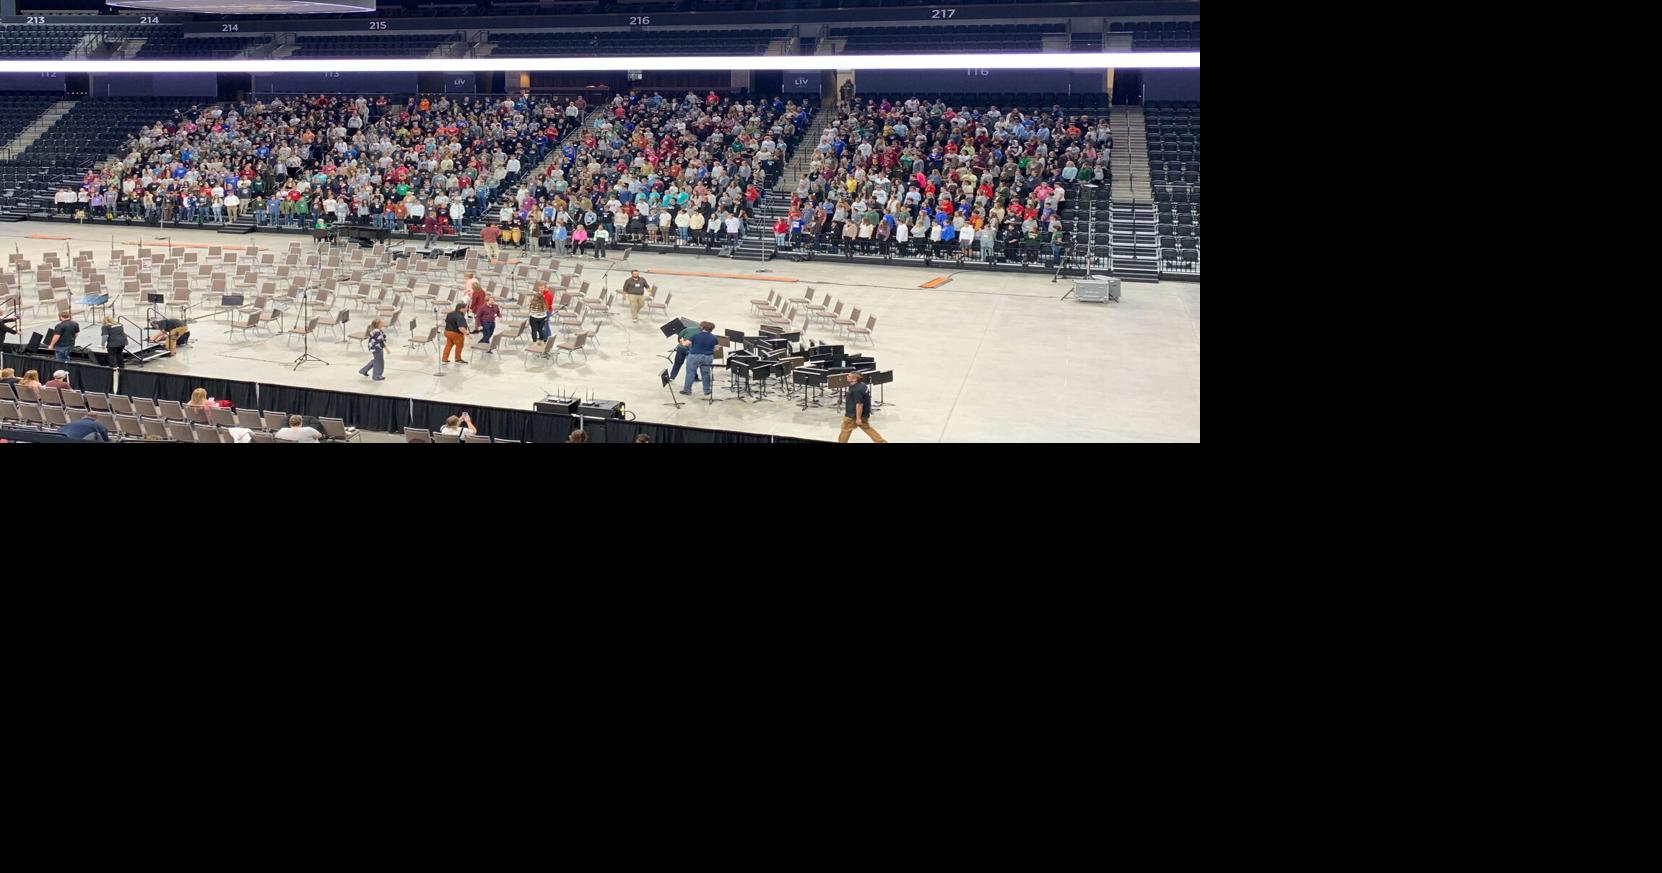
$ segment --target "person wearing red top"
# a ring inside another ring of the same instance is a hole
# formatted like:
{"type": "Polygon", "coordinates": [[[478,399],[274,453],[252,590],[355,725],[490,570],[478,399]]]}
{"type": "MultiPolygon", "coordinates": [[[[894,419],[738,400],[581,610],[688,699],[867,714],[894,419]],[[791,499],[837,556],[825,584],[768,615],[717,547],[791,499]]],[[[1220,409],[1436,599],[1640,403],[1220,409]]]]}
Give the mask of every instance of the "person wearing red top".
{"type": "Polygon", "coordinates": [[[429,208],[422,224],[422,229],[425,239],[425,245],[430,248],[437,237],[439,232],[439,225],[435,209],[429,208]]]}
{"type": "Polygon", "coordinates": [[[483,306],[488,296],[473,272],[467,272],[464,277],[464,290],[469,293],[469,300],[468,307],[476,315],[483,306]]]}

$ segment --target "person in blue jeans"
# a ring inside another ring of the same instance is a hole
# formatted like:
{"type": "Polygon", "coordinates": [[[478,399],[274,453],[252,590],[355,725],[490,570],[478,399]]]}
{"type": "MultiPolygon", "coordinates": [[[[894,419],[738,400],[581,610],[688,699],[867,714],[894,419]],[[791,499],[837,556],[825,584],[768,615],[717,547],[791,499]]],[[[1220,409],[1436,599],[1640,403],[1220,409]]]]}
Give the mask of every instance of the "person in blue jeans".
{"type": "Polygon", "coordinates": [[[59,313],[59,322],[53,329],[51,339],[46,350],[53,351],[56,362],[65,363],[69,361],[69,357],[80,330],[79,324],[72,319],[71,312],[66,310],[59,313]]]}
{"type": "Polygon", "coordinates": [[[688,354],[686,364],[687,372],[681,394],[690,396],[695,372],[703,382],[704,393],[707,398],[713,394],[713,355],[719,339],[712,333],[716,326],[707,320],[699,324],[700,332],[692,336],[690,340],[684,340],[688,348],[688,354]]]}

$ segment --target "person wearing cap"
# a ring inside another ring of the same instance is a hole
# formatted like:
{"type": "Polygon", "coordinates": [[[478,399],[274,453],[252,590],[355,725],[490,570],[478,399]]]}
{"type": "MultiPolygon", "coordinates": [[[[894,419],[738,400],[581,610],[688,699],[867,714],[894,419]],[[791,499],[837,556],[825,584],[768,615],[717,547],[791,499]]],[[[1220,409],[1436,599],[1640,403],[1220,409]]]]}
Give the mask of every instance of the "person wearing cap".
{"type": "Polygon", "coordinates": [[[846,443],[856,426],[876,443],[888,442],[869,423],[869,416],[871,409],[871,394],[869,386],[865,385],[857,372],[848,374],[850,383],[845,393],[845,414],[838,439],[838,443],[846,443]]]}
{"type": "Polygon", "coordinates": [[[64,370],[59,370],[54,372],[52,380],[49,381],[43,386],[48,388],[67,389],[71,388],[69,381],[69,373],[64,370]]]}
{"type": "Polygon", "coordinates": [[[629,278],[623,283],[622,292],[626,297],[630,311],[632,322],[639,323],[639,313],[644,305],[645,297],[649,289],[649,285],[640,275],[639,270],[632,270],[629,278]]]}

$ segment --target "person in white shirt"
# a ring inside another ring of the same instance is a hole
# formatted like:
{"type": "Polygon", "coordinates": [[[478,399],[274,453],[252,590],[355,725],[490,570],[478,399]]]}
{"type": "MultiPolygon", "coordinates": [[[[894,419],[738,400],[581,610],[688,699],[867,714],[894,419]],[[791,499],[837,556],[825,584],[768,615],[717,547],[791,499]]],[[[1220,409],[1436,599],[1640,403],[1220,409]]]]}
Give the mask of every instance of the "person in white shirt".
{"type": "Polygon", "coordinates": [[[458,199],[451,202],[449,209],[449,215],[453,226],[460,228],[465,214],[465,208],[462,202],[458,199]]]}
{"type": "Polygon", "coordinates": [[[224,199],[224,206],[229,221],[233,223],[238,220],[241,200],[237,195],[234,189],[231,192],[227,193],[224,199]]]}
{"type": "Polygon", "coordinates": [[[736,249],[739,244],[740,238],[742,232],[743,222],[736,214],[730,214],[725,222],[725,228],[727,235],[730,248],[736,249]]]}
{"type": "Polygon", "coordinates": [[[304,420],[302,416],[294,415],[289,418],[289,426],[276,432],[275,439],[279,441],[301,443],[319,443],[322,434],[315,429],[304,426],[304,420]]]}
{"type": "Polygon", "coordinates": [[[477,428],[471,420],[469,413],[464,412],[457,416],[450,416],[440,430],[440,434],[450,436],[462,436],[464,430],[468,436],[477,434],[477,428]]]}

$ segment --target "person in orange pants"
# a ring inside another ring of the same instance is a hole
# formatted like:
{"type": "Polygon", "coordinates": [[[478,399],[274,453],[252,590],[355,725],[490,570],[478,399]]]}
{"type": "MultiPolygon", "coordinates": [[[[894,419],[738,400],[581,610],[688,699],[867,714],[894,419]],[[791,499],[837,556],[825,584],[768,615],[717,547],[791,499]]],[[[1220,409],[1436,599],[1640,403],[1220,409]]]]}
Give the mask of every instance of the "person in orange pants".
{"type": "Polygon", "coordinates": [[[445,327],[446,342],[441,357],[441,363],[450,363],[450,352],[453,347],[456,352],[456,363],[468,363],[461,358],[468,331],[467,317],[468,303],[458,303],[454,310],[446,316],[445,327]]]}
{"type": "Polygon", "coordinates": [[[871,392],[869,387],[862,382],[858,373],[848,374],[851,383],[845,394],[845,414],[838,439],[838,443],[847,443],[852,431],[858,427],[876,443],[884,443],[888,442],[869,423],[868,419],[871,409],[871,392]]]}

